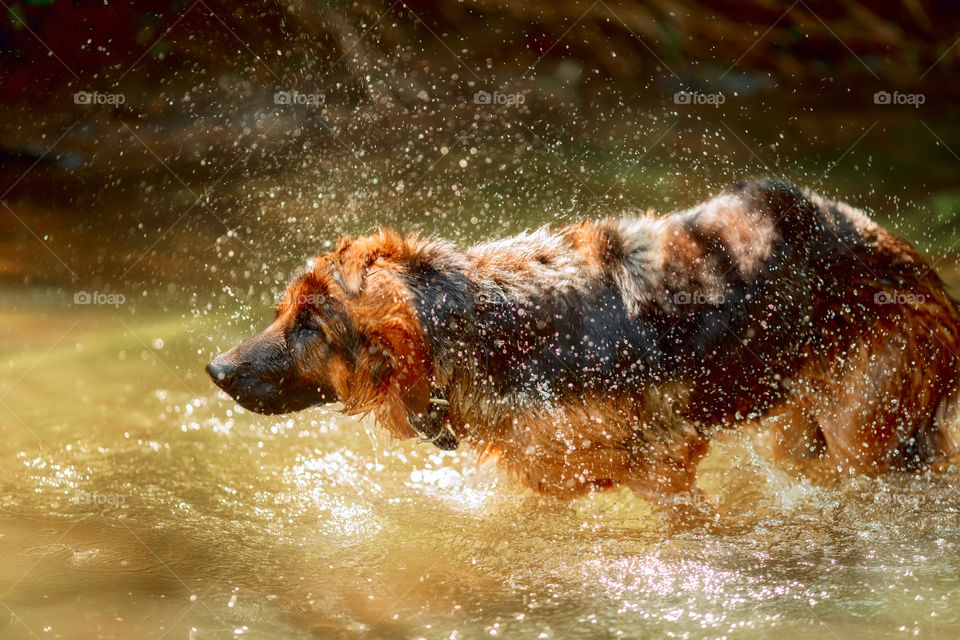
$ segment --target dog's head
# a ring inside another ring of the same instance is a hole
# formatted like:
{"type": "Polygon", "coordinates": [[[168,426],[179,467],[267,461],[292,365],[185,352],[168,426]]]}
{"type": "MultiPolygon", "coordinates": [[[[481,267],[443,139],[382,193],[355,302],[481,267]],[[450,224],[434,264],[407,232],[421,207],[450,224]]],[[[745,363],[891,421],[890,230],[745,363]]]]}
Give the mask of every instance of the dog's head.
{"type": "Polygon", "coordinates": [[[434,371],[430,349],[412,303],[405,274],[412,256],[414,239],[404,238],[388,230],[362,239],[343,238],[335,250],[315,258],[310,268],[293,279],[277,309],[276,319],[266,330],[212,360],[205,368],[216,384],[245,408],[267,414],[293,412],[319,404],[342,402],[346,413],[375,412],[382,423],[398,437],[416,437],[411,421],[428,414],[434,371]]]}

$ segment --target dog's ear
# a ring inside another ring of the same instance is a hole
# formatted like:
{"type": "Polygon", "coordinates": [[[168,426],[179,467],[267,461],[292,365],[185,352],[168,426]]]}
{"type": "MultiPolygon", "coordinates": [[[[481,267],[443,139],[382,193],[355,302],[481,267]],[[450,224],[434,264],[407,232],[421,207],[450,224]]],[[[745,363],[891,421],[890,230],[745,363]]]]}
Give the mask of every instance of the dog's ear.
{"type": "Polygon", "coordinates": [[[396,319],[392,319],[365,333],[356,364],[357,376],[354,380],[354,388],[350,390],[351,412],[373,411],[383,425],[399,438],[415,437],[417,433],[410,424],[410,418],[428,411],[433,377],[432,360],[425,342],[396,319]]]}
{"type": "Polygon", "coordinates": [[[425,343],[413,335],[403,332],[407,335],[384,336],[384,342],[390,345],[384,349],[384,355],[390,360],[389,364],[380,368],[381,372],[388,371],[390,376],[381,381],[384,385],[380,415],[381,421],[389,425],[394,432],[402,433],[409,437],[415,436],[416,432],[410,423],[410,417],[424,413],[428,410],[433,376],[432,360],[425,343]]]}
{"type": "Polygon", "coordinates": [[[377,257],[375,248],[366,249],[364,239],[356,240],[349,237],[343,237],[339,242],[335,254],[337,258],[334,277],[335,279],[349,296],[355,296],[360,292],[369,266],[375,261],[377,257]]]}
{"type": "Polygon", "coordinates": [[[374,411],[385,426],[398,437],[415,437],[417,433],[410,424],[410,416],[420,415],[429,409],[434,373],[432,353],[425,336],[404,279],[393,277],[375,277],[370,267],[379,260],[384,263],[377,269],[397,275],[414,255],[413,243],[393,231],[384,229],[371,236],[357,239],[343,238],[334,254],[335,278],[348,296],[355,299],[349,304],[356,327],[362,337],[360,351],[357,355],[355,387],[351,396],[357,400],[349,407],[356,412],[374,411]],[[369,295],[358,296],[367,287],[369,295]]]}
{"type": "Polygon", "coordinates": [[[351,296],[355,296],[359,294],[363,287],[369,268],[379,259],[400,258],[409,250],[405,241],[399,234],[385,229],[371,236],[355,239],[345,237],[341,239],[335,252],[338,260],[338,268],[335,277],[346,293],[351,296]]]}

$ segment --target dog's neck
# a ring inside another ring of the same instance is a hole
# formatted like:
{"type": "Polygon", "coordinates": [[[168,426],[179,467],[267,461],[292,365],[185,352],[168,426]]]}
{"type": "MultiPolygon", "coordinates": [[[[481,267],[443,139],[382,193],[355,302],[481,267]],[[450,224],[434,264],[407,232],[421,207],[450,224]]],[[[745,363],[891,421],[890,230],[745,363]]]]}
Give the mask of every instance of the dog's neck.
{"type": "MultiPolygon", "coordinates": [[[[654,226],[661,223],[648,217],[634,220],[598,222],[590,226],[574,226],[551,232],[544,230],[478,246],[464,252],[451,244],[432,242],[417,248],[407,270],[408,287],[432,356],[434,371],[431,396],[449,401],[450,405],[432,405],[430,410],[411,419],[411,425],[425,438],[439,437],[444,424],[466,422],[488,424],[497,420],[507,397],[523,404],[548,389],[558,394],[577,393],[567,378],[598,364],[589,359],[589,349],[564,332],[577,325],[589,331],[598,345],[613,344],[636,331],[636,320],[651,302],[663,294],[659,274],[658,246],[654,226]]],[[[638,362],[657,349],[639,338],[628,345],[637,348],[633,361],[638,362]]]]}

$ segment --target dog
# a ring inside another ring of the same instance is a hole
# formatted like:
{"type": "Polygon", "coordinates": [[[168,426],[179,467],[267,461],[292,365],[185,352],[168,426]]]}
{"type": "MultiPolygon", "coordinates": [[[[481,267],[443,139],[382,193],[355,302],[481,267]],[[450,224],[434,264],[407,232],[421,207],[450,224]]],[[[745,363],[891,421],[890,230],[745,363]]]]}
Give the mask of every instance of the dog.
{"type": "Polygon", "coordinates": [[[754,179],[735,186],[697,207],[676,213],[585,222],[553,230],[542,229],[464,249],[441,240],[383,230],[367,237],[345,238],[293,279],[277,309],[276,319],[265,331],[212,360],[206,368],[215,383],[245,408],[267,415],[338,402],[346,414],[372,413],[397,438],[419,437],[446,451],[465,443],[535,491],[563,498],[623,486],[658,502],[696,489],[696,468],[716,430],[760,422],[770,428],[773,456],[810,474],[870,474],[925,468],[950,459],[959,451],[951,430],[957,419],[960,316],[937,275],[909,244],[879,226],[859,210],[780,181],[754,179]]]}

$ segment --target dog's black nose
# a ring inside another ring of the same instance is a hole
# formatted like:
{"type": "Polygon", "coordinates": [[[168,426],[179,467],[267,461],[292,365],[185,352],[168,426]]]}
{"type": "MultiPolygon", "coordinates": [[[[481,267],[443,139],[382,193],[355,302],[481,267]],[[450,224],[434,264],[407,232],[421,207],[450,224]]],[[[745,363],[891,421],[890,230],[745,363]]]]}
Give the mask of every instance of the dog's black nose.
{"type": "Polygon", "coordinates": [[[236,371],[236,366],[230,363],[222,361],[219,357],[206,364],[205,370],[219,387],[224,387],[229,385],[236,371]]]}

